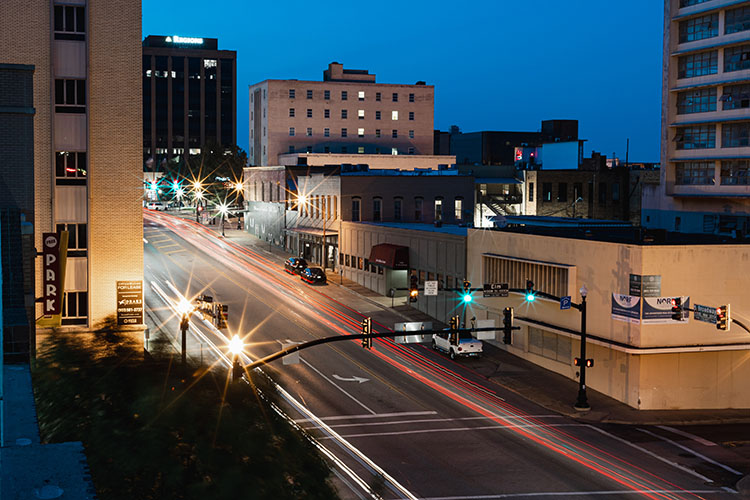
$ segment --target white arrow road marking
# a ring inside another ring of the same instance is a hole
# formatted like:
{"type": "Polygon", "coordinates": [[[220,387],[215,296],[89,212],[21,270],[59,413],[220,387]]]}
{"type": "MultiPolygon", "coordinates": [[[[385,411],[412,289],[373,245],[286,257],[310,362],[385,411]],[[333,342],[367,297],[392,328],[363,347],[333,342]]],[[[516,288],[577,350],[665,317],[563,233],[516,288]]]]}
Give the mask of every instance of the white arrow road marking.
{"type": "Polygon", "coordinates": [[[354,376],[350,378],[347,378],[339,376],[336,374],[331,375],[336,379],[340,381],[355,382],[363,383],[369,381],[369,379],[360,377],[354,376]]]}

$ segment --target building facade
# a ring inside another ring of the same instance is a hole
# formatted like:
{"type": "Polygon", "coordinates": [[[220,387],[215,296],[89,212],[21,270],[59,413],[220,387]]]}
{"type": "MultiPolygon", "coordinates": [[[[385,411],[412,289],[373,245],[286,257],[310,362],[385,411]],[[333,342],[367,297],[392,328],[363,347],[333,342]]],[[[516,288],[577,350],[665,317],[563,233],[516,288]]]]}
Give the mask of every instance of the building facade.
{"type": "Polygon", "coordinates": [[[143,59],[142,76],[143,98],[143,144],[144,160],[155,162],[191,154],[198,155],[206,145],[228,148],[236,144],[236,51],[218,49],[218,39],[206,38],[151,35],[143,40],[143,59]]]}
{"type": "Polygon", "coordinates": [[[433,128],[434,86],[419,82],[414,85],[376,83],[375,76],[364,70],[347,70],[339,63],[331,63],[325,72],[323,81],[268,80],[249,86],[250,121],[250,164],[263,166],[279,164],[279,155],[298,152],[323,153],[340,153],[401,155],[405,154],[433,155],[433,128]]]}
{"type": "Polygon", "coordinates": [[[750,227],[750,2],[722,0],[665,0],[664,61],[662,87],[661,189],[658,196],[644,203],[644,223],[657,227],[683,232],[747,235],[750,227]]]}
{"type": "MultiPolygon", "coordinates": [[[[106,2],[37,0],[9,0],[3,3],[0,37],[4,49],[2,62],[35,66],[33,87],[34,117],[34,247],[42,249],[42,233],[67,230],[70,235],[62,316],[62,325],[88,328],[115,314],[117,280],[143,281],[142,220],[142,114],[138,103],[142,102],[141,83],[141,1],[119,0],[106,2]]],[[[42,297],[41,253],[36,262],[36,297],[42,297]]],[[[36,317],[41,316],[41,304],[37,304],[36,317]]]]}

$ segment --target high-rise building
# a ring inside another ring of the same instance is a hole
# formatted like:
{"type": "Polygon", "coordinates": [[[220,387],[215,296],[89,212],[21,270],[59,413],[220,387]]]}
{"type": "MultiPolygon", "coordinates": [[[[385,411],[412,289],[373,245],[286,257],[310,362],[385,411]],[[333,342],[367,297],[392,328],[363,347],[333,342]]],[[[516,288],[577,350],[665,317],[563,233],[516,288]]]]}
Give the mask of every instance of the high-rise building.
{"type": "Polygon", "coordinates": [[[143,137],[144,159],[158,162],[165,158],[201,153],[201,149],[208,144],[227,148],[236,144],[236,51],[218,49],[218,39],[212,38],[173,36],[147,36],[143,42],[143,137]]]}
{"type": "MultiPolygon", "coordinates": [[[[66,230],[70,234],[61,324],[88,328],[117,314],[117,281],[143,281],[142,214],[142,162],[141,67],[141,2],[137,0],[111,0],[104,2],[81,0],[3,0],[0,21],[0,63],[34,65],[33,88],[33,158],[34,206],[33,221],[34,246],[41,251],[44,233],[66,230]]],[[[42,297],[42,253],[36,259],[36,297],[42,297]]],[[[42,304],[37,304],[35,317],[41,316],[42,304]]]]}
{"type": "Polygon", "coordinates": [[[651,199],[644,199],[643,224],[675,231],[699,233],[717,233],[742,237],[748,234],[750,225],[750,1],[708,0],[665,0],[665,11],[661,157],[661,191],[651,199]]]}
{"type": "Polygon", "coordinates": [[[279,165],[279,155],[290,153],[342,153],[346,154],[433,155],[434,86],[419,82],[414,85],[376,83],[374,75],[365,70],[349,70],[334,61],[324,72],[323,81],[281,80],[267,80],[250,86],[250,149],[249,156],[251,165],[279,165]]]}

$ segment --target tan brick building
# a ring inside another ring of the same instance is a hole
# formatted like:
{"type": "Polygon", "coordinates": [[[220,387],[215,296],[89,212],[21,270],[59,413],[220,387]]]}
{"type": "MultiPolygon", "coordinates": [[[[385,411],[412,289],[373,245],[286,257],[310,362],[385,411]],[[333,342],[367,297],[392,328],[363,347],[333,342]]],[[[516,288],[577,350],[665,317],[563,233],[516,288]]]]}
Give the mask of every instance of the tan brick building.
{"type": "Polygon", "coordinates": [[[375,83],[375,76],[364,70],[346,70],[340,63],[330,63],[322,82],[291,80],[267,80],[250,86],[250,147],[249,156],[251,165],[267,166],[279,164],[279,155],[298,152],[321,153],[412,155],[433,155],[434,86],[419,82],[414,85],[375,83]]]}
{"type": "MultiPolygon", "coordinates": [[[[65,229],[71,233],[65,281],[66,298],[63,306],[63,325],[90,327],[116,312],[116,280],[143,280],[142,223],[142,173],[141,4],[139,0],[111,0],[104,2],[81,0],[4,0],[0,20],[0,40],[4,48],[0,62],[34,65],[34,104],[36,112],[34,123],[35,240],[37,249],[41,249],[42,233],[65,229]]],[[[37,259],[37,296],[41,295],[41,260],[37,259]]],[[[38,305],[37,318],[42,313],[38,305]]]]}

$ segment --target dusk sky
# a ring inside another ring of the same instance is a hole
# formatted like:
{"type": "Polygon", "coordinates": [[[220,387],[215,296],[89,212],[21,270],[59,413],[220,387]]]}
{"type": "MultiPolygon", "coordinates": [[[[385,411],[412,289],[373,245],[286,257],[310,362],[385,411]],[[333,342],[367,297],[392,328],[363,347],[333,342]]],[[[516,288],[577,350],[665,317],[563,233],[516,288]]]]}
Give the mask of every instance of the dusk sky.
{"type": "Polygon", "coordinates": [[[236,50],[238,69],[238,144],[248,151],[248,85],[267,79],[320,80],[329,62],[336,61],[351,69],[366,69],[377,75],[377,82],[412,84],[420,80],[435,86],[435,129],[446,130],[455,123],[464,132],[488,130],[537,131],[543,119],[579,119],[579,137],[586,140],[585,155],[593,150],[625,159],[626,139],[630,138],[630,161],[659,161],[663,1],[633,0],[624,3],[598,0],[500,0],[453,2],[383,0],[372,3],[329,1],[250,2],[239,0],[207,2],[200,0],[143,0],[143,35],[175,35],[219,38],[219,49],[236,50]]]}

